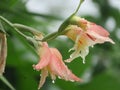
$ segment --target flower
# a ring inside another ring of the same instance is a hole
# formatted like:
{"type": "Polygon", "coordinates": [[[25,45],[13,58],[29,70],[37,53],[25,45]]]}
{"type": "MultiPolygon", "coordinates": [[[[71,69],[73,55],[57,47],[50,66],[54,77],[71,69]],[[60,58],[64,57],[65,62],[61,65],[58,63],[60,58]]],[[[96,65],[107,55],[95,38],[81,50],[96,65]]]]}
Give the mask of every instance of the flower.
{"type": "Polygon", "coordinates": [[[58,77],[67,81],[82,81],[82,80],[73,74],[67,67],[62,60],[62,57],[58,50],[55,48],[49,48],[47,43],[45,42],[43,42],[39,45],[41,45],[38,50],[38,53],[40,57],[40,60],[38,64],[37,65],[33,65],[33,67],[34,69],[39,71],[40,69],[41,71],[41,80],[40,80],[38,89],[40,89],[43,85],[47,76],[48,76],[48,72],[49,72],[53,81],[52,81],[54,84],[54,81],[56,78],[57,75],[58,77]]]}
{"type": "Polygon", "coordinates": [[[0,32],[0,74],[1,76],[4,72],[6,62],[7,50],[7,46],[6,35],[5,34],[0,32]]]}
{"type": "Polygon", "coordinates": [[[66,60],[66,62],[70,62],[74,59],[80,56],[81,58],[82,56],[83,62],[84,64],[85,62],[85,58],[86,56],[89,52],[89,47],[94,45],[98,43],[101,44],[99,43],[109,42],[114,44],[114,43],[109,37],[109,32],[108,32],[102,27],[86,20],[84,18],[80,18],[80,17],[75,16],[71,19],[73,19],[74,25],[69,25],[66,29],[67,32],[64,34],[68,37],[74,41],[75,41],[75,44],[73,48],[69,50],[72,51],[70,50],[75,50],[70,56],[70,58],[66,60]]]}

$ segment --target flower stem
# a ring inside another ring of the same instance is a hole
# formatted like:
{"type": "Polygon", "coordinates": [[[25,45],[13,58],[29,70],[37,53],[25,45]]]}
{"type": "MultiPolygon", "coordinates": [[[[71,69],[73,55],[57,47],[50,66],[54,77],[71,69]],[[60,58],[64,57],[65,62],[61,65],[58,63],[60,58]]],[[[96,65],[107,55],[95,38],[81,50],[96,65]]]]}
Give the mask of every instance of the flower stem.
{"type": "Polygon", "coordinates": [[[0,20],[0,31],[4,33],[6,33],[1,22],[0,20]]]}
{"type": "Polygon", "coordinates": [[[58,36],[58,32],[54,32],[50,34],[49,34],[45,37],[41,40],[43,41],[48,41],[54,39],[58,36]]]}
{"type": "Polygon", "coordinates": [[[59,33],[63,32],[66,27],[71,24],[71,18],[75,16],[75,15],[78,11],[80,7],[84,0],[80,0],[80,1],[77,8],[74,13],[71,13],[73,14],[69,16],[68,19],[65,20],[61,25],[58,30],[59,33]]]}
{"type": "Polygon", "coordinates": [[[84,1],[85,0],[80,0],[80,1],[76,10],[73,14],[75,15],[78,11],[81,5],[84,1]]]}
{"type": "Polygon", "coordinates": [[[21,24],[16,24],[18,23],[12,25],[20,30],[26,31],[30,32],[35,35],[37,34],[41,34],[39,33],[43,34],[42,33],[37,30],[28,26],[23,25],[21,24]]]}
{"type": "Polygon", "coordinates": [[[27,36],[21,32],[16,28],[15,28],[11,22],[4,18],[5,17],[0,16],[0,20],[6,23],[18,33],[25,38],[28,39],[28,36],[27,36]]]}
{"type": "Polygon", "coordinates": [[[3,75],[0,75],[0,79],[12,90],[16,90],[9,82],[3,75]]]}
{"type": "Polygon", "coordinates": [[[36,39],[32,37],[26,35],[20,31],[19,30],[24,28],[25,30],[30,32],[34,34],[41,34],[41,33],[32,28],[19,24],[12,24],[11,22],[4,18],[5,17],[0,16],[0,20],[6,23],[18,33],[26,39],[30,44],[34,45],[35,48],[38,47],[38,44],[36,39]]]}

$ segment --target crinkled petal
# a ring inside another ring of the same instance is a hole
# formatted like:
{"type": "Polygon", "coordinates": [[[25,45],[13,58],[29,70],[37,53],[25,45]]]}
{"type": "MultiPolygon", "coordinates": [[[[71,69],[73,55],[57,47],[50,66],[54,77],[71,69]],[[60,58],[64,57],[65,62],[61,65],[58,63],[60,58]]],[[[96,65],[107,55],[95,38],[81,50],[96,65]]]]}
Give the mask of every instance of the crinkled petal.
{"type": "Polygon", "coordinates": [[[71,81],[81,81],[81,79],[80,79],[71,72],[67,67],[62,60],[62,56],[61,55],[57,49],[51,48],[51,50],[53,54],[52,60],[50,64],[51,71],[55,73],[57,76],[61,77],[61,79],[63,79],[71,81]]]}
{"type": "Polygon", "coordinates": [[[41,75],[39,76],[41,76],[38,88],[39,89],[42,87],[45,82],[47,75],[48,77],[48,72],[46,68],[45,68],[41,70],[41,75]]]}
{"type": "Polygon", "coordinates": [[[91,35],[89,36],[93,37],[97,39],[93,42],[95,43],[99,43],[110,42],[113,44],[114,44],[114,41],[108,37],[105,37],[101,36],[95,32],[91,31],[87,33],[89,34],[87,35],[91,35]]]}
{"type": "Polygon", "coordinates": [[[94,24],[89,23],[91,24],[88,26],[87,31],[88,35],[89,35],[97,40],[94,41],[97,43],[99,43],[110,42],[114,44],[113,40],[109,38],[109,32],[102,27],[98,25],[94,24]]]}
{"type": "Polygon", "coordinates": [[[69,29],[67,33],[66,34],[68,37],[74,41],[76,40],[78,34],[79,35],[80,35],[82,31],[82,29],[76,25],[69,25],[69,27],[65,29],[69,29]]]}
{"type": "Polygon", "coordinates": [[[65,60],[65,62],[69,62],[68,63],[72,61],[76,58],[80,56],[82,58],[84,65],[85,63],[85,57],[88,55],[89,51],[89,46],[85,46],[87,47],[75,49],[75,51],[71,54],[69,59],[65,60]]]}
{"type": "Polygon", "coordinates": [[[75,51],[71,54],[69,59],[65,60],[65,62],[69,62],[68,63],[72,61],[76,58],[80,56],[80,50],[76,49],[74,49],[75,51]]]}
{"type": "Polygon", "coordinates": [[[49,69],[50,74],[52,81],[52,83],[55,83],[56,77],[55,73],[53,72],[49,69]]]}
{"type": "Polygon", "coordinates": [[[90,23],[89,27],[87,29],[88,33],[89,31],[92,32],[90,31],[94,32],[99,35],[104,37],[108,37],[109,36],[109,32],[102,27],[98,25],[91,23],[93,24],[90,23]]]}
{"type": "Polygon", "coordinates": [[[40,49],[39,51],[40,59],[38,64],[37,65],[33,65],[33,68],[37,70],[39,70],[47,66],[49,63],[51,56],[51,52],[49,48],[49,47],[44,44],[40,49]]]}
{"type": "Polygon", "coordinates": [[[38,64],[34,65],[33,66],[34,69],[38,71],[42,69],[48,65],[49,63],[49,59],[47,59],[44,57],[42,58],[41,58],[38,64]]]}
{"type": "Polygon", "coordinates": [[[89,46],[93,46],[95,44],[92,37],[88,36],[84,31],[82,32],[81,33],[81,34],[77,36],[75,43],[74,48],[75,51],[71,54],[69,59],[65,60],[66,62],[70,62],[74,59],[80,56],[81,58],[82,56],[83,62],[84,64],[85,62],[85,58],[89,52],[89,46]],[[91,40],[91,38],[92,38],[92,39],[91,40]]]}
{"type": "Polygon", "coordinates": [[[85,47],[87,48],[82,49],[80,55],[81,56],[83,60],[83,64],[85,64],[85,57],[88,55],[89,51],[89,47],[85,47]]]}

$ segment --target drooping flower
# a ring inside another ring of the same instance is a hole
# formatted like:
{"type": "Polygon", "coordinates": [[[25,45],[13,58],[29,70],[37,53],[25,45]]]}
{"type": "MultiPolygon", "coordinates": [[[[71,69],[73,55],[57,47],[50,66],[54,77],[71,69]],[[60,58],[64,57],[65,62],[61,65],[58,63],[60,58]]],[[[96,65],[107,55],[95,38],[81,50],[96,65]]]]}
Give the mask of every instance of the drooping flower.
{"type": "Polygon", "coordinates": [[[114,44],[114,41],[113,43],[112,39],[109,38],[109,32],[108,32],[102,27],[86,20],[83,18],[79,18],[81,17],[74,16],[73,19],[73,23],[74,23],[73,25],[69,25],[66,29],[67,32],[64,34],[75,42],[75,43],[74,47],[71,49],[70,48],[70,52],[71,50],[76,50],[70,55],[70,58],[66,60],[66,62],[70,62],[74,59],[80,56],[81,58],[82,56],[83,62],[84,64],[85,62],[85,58],[86,56],[89,52],[89,47],[94,45],[98,43],[101,44],[99,43],[109,42],[114,44]]]}
{"type": "Polygon", "coordinates": [[[55,48],[49,48],[46,42],[42,42],[40,45],[39,50],[38,48],[38,53],[40,57],[40,59],[37,65],[33,65],[33,67],[34,69],[39,71],[40,69],[41,71],[41,80],[40,80],[38,89],[40,89],[43,85],[45,81],[47,76],[48,76],[48,74],[49,72],[53,81],[54,84],[54,81],[56,78],[57,75],[58,77],[67,81],[82,81],[82,80],[73,74],[64,63],[62,60],[62,57],[58,50],[55,48]]]}
{"type": "Polygon", "coordinates": [[[2,75],[4,73],[6,61],[7,51],[7,46],[6,35],[5,34],[0,32],[0,75],[2,75]]]}

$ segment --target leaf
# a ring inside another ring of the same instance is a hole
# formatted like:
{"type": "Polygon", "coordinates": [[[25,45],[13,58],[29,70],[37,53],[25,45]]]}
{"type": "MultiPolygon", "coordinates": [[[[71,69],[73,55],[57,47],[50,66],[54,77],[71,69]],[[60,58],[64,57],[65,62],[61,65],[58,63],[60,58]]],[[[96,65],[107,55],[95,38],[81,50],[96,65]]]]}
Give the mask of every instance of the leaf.
{"type": "Polygon", "coordinates": [[[2,33],[0,33],[0,75],[3,74],[5,67],[6,62],[7,50],[7,46],[6,39],[6,35],[2,33]]]}

